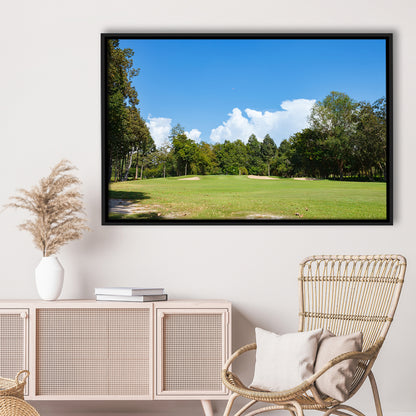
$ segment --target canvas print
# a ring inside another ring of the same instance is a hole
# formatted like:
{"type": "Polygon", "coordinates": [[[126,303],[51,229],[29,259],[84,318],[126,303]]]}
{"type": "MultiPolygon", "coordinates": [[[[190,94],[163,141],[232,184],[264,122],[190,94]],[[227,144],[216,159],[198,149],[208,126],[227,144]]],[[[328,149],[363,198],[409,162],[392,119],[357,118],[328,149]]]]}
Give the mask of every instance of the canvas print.
{"type": "Polygon", "coordinates": [[[102,34],[103,224],[392,224],[392,195],[391,34],[357,35],[190,35],[102,34]]]}

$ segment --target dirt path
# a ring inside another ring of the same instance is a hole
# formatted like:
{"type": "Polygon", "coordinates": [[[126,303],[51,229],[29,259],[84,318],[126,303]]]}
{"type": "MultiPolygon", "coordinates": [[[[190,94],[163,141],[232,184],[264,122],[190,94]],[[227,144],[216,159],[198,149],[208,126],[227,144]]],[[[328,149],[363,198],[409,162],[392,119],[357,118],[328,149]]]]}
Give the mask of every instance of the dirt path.
{"type": "Polygon", "coordinates": [[[145,213],[154,212],[158,212],[158,209],[162,207],[155,205],[146,205],[131,200],[119,199],[109,199],[109,211],[112,213],[127,215],[145,213]]]}

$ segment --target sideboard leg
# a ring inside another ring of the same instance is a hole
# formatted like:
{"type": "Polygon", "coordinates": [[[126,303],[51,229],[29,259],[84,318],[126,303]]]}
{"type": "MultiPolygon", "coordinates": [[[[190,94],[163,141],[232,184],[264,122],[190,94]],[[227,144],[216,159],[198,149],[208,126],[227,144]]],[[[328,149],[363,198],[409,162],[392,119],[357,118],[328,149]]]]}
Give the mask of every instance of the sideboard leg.
{"type": "Polygon", "coordinates": [[[201,402],[205,415],[206,416],[214,416],[212,408],[211,401],[209,400],[201,400],[201,402]]]}

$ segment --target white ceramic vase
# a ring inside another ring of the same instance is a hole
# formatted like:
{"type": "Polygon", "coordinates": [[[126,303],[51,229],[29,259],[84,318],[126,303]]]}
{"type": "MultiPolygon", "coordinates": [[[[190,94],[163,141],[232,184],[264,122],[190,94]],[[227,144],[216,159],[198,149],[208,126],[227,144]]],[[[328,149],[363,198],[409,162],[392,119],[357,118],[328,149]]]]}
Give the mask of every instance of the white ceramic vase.
{"type": "Polygon", "coordinates": [[[62,290],[64,278],[64,269],[56,256],[52,255],[53,256],[43,257],[39,264],[35,270],[36,285],[39,296],[44,300],[56,300],[60,295],[62,290]]]}

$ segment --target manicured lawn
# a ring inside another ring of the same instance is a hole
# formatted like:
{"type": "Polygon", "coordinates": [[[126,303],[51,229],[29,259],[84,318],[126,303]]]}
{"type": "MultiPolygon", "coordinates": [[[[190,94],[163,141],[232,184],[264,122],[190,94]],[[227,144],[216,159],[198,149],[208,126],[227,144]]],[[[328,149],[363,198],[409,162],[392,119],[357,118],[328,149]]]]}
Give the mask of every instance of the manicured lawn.
{"type": "Polygon", "coordinates": [[[153,179],[114,183],[110,184],[109,198],[123,200],[116,202],[124,203],[128,212],[116,213],[110,211],[110,218],[175,219],[242,219],[246,218],[329,219],[386,219],[386,183],[334,181],[323,180],[315,181],[303,181],[291,179],[281,179],[271,180],[251,179],[246,176],[221,176],[198,176],[201,180],[178,180],[182,178],[153,179]]]}

